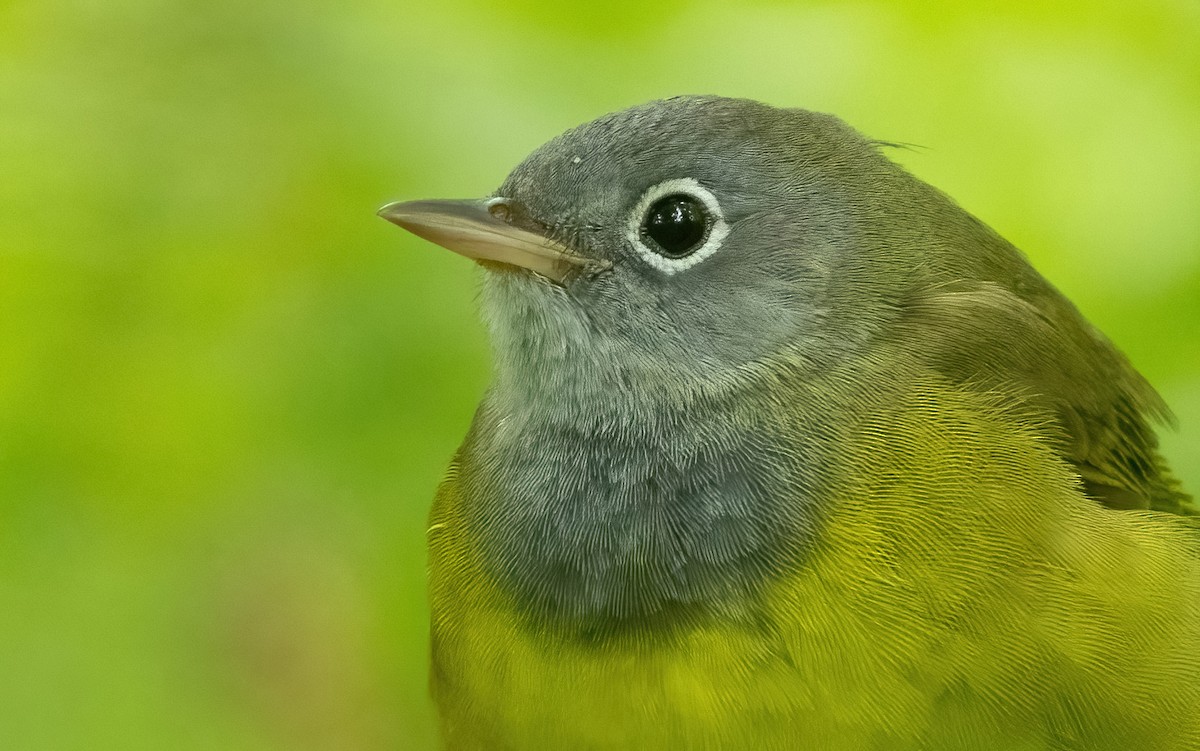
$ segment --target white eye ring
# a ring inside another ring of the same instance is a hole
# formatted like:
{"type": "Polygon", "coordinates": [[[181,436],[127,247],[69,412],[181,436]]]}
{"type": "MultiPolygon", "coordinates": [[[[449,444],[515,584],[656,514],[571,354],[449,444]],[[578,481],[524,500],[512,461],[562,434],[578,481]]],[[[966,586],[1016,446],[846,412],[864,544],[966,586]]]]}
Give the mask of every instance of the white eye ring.
{"type": "Polygon", "coordinates": [[[715,196],[693,178],[678,178],[664,181],[653,186],[642,195],[631,214],[626,229],[626,237],[646,263],[666,274],[671,275],[689,268],[709,257],[720,248],[729,231],[729,226],[725,219],[715,196]],[[702,203],[709,215],[711,224],[703,245],[689,255],[678,258],[668,258],[647,246],[642,236],[642,226],[649,208],[661,198],[678,193],[694,197],[702,203]]]}

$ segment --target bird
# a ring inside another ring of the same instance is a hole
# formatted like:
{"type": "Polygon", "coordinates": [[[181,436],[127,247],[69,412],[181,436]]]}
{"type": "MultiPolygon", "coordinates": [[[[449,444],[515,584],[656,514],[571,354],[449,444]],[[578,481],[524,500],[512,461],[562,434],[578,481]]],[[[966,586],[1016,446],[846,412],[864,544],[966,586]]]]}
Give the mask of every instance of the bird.
{"type": "Polygon", "coordinates": [[[870,749],[875,750],[1200,749],[1200,515],[1160,454],[1155,427],[1171,419],[1164,402],[1117,348],[1006,239],[888,157],[891,144],[870,139],[832,115],[717,96],[681,96],[634,106],[575,127],[535,150],[486,199],[389,202],[379,216],[484,266],[479,305],[494,355],[492,379],[434,500],[428,530],[432,692],[446,749],[870,749]]]}

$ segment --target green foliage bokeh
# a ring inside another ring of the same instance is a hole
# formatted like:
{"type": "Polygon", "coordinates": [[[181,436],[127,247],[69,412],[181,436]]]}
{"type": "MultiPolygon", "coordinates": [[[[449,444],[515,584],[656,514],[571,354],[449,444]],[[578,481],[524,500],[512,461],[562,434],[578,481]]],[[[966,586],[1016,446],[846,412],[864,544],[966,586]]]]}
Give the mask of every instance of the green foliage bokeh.
{"type": "Polygon", "coordinates": [[[921,145],[892,155],[1010,238],[1125,350],[1174,407],[1182,429],[1164,436],[1169,456],[1190,489],[1200,489],[1200,6],[1191,0],[981,4],[925,2],[594,3],[575,6],[544,1],[337,2],[0,2],[0,749],[420,749],[434,744],[433,714],[426,695],[427,615],[424,594],[424,521],[431,495],[488,379],[488,351],[473,310],[474,268],[374,218],[374,208],[393,198],[483,196],[531,149],[569,126],[633,103],[677,93],[720,93],[833,112],[875,138],[921,145]]]}

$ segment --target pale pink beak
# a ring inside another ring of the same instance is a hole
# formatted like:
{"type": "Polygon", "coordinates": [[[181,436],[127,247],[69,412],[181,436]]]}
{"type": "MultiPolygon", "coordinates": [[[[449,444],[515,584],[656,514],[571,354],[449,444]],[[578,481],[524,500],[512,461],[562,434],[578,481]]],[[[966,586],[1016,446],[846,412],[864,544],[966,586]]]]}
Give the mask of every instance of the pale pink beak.
{"type": "Polygon", "coordinates": [[[561,284],[570,276],[595,262],[576,254],[563,245],[535,232],[513,226],[494,214],[503,212],[504,198],[494,198],[485,200],[427,200],[389,203],[377,211],[379,216],[427,240],[476,261],[493,262],[528,269],[561,284]]]}

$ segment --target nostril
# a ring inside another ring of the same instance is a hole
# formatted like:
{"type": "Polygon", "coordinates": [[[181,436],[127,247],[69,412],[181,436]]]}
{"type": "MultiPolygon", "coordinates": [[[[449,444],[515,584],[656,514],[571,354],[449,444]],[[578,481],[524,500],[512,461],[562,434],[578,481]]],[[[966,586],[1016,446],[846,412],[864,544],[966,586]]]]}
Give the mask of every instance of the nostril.
{"type": "Polygon", "coordinates": [[[508,222],[511,217],[511,210],[505,198],[497,197],[498,198],[489,199],[486,204],[487,210],[492,216],[502,221],[508,222]]]}

